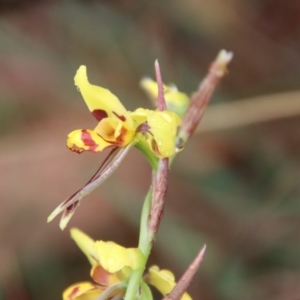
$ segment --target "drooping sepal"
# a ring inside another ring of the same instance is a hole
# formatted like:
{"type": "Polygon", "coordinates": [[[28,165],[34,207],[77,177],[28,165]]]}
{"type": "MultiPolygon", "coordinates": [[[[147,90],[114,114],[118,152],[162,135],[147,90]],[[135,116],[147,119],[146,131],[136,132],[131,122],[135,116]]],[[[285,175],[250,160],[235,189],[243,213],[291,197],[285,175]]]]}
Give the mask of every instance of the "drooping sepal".
{"type": "Polygon", "coordinates": [[[85,186],[72,195],[60,204],[50,215],[47,220],[47,222],[51,222],[58,214],[63,213],[60,223],[60,227],[62,230],[66,227],[68,223],[82,199],[97,187],[103,182],[115,171],[129,151],[132,145],[130,144],[125,147],[117,149],[113,149],[97,171],[92,177],[85,185],[85,186]]]}
{"type": "Polygon", "coordinates": [[[90,237],[82,231],[76,228],[72,228],[70,231],[71,237],[75,242],[80,249],[86,256],[92,266],[96,265],[97,264],[97,260],[96,259],[97,253],[95,250],[94,245],[95,241],[90,237]]]}

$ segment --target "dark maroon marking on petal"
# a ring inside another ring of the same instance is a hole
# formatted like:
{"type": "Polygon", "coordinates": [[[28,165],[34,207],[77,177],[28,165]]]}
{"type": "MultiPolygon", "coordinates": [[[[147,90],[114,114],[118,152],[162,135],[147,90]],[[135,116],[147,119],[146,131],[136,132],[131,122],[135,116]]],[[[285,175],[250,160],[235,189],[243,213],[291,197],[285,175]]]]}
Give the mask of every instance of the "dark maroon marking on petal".
{"type": "Polygon", "coordinates": [[[86,147],[87,146],[88,146],[90,151],[94,151],[95,152],[98,146],[95,142],[91,137],[90,133],[87,132],[87,130],[82,130],[81,139],[86,147]]]}
{"type": "Polygon", "coordinates": [[[108,116],[106,112],[106,111],[98,109],[93,111],[92,110],[92,114],[97,120],[98,121],[100,122],[102,119],[107,117],[108,116]]]}
{"type": "Polygon", "coordinates": [[[73,289],[72,291],[68,296],[69,299],[73,299],[74,295],[75,297],[80,288],[78,286],[74,288],[73,289]]]}
{"type": "Polygon", "coordinates": [[[69,149],[73,152],[75,152],[79,154],[81,154],[84,150],[85,152],[85,150],[75,145],[73,145],[69,148],[67,145],[68,149],[69,149]]]}
{"type": "Polygon", "coordinates": [[[79,201],[77,201],[75,202],[66,208],[66,210],[68,213],[73,211],[77,206],[79,201]]]}
{"type": "Polygon", "coordinates": [[[122,116],[119,115],[115,112],[112,113],[117,116],[121,121],[125,122],[126,120],[125,116],[120,115],[122,116]]]}

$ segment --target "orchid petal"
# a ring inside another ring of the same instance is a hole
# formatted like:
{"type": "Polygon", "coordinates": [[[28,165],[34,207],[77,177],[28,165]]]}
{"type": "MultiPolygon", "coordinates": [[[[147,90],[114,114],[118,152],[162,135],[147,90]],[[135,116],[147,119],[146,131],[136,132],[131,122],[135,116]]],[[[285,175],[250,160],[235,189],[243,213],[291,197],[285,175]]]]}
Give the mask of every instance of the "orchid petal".
{"type": "Polygon", "coordinates": [[[81,282],[72,285],[66,289],[63,293],[63,300],[93,300],[97,299],[98,296],[101,295],[104,289],[97,285],[95,285],[89,282],[81,282]]]}
{"type": "Polygon", "coordinates": [[[114,273],[120,271],[122,268],[127,266],[134,270],[138,269],[140,259],[142,255],[141,251],[137,248],[125,248],[113,242],[96,241],[95,245],[95,249],[98,255],[99,263],[107,272],[114,273]]]}
{"type": "Polygon", "coordinates": [[[76,228],[72,228],[70,231],[71,235],[72,238],[83,253],[85,254],[89,261],[92,266],[95,266],[97,263],[97,258],[98,260],[97,253],[94,247],[95,241],[83,232],[80,230],[76,228]]]}
{"type": "MultiPolygon", "coordinates": [[[[147,283],[154,286],[156,288],[160,291],[162,295],[166,295],[170,293],[175,286],[176,285],[175,278],[172,272],[168,270],[160,270],[157,266],[153,266],[149,269],[149,273],[146,279],[147,283]]],[[[182,300],[192,300],[188,293],[184,293],[184,294],[181,299],[182,300]]]]}
{"type": "Polygon", "coordinates": [[[164,157],[171,157],[175,152],[175,140],[177,132],[177,128],[180,124],[181,120],[178,115],[172,112],[168,111],[155,111],[139,108],[132,113],[132,116],[135,120],[139,118],[146,117],[147,123],[149,127],[148,133],[149,131],[152,135],[154,140],[158,151],[153,147],[151,142],[149,143],[152,147],[154,152],[159,156],[164,157]]]}
{"type": "Polygon", "coordinates": [[[74,78],[75,84],[79,89],[90,111],[95,117],[99,121],[106,117],[113,118],[117,118],[124,122],[129,122],[131,125],[131,119],[129,118],[129,114],[117,97],[108,90],[98,86],[93,85],[89,83],[87,75],[86,66],[80,66],[74,78]]]}
{"type": "Polygon", "coordinates": [[[175,113],[168,111],[149,111],[147,120],[150,127],[150,131],[153,135],[154,139],[157,144],[159,152],[162,157],[170,157],[174,155],[175,151],[175,139],[177,132],[177,127],[181,124],[181,120],[175,113]]]}
{"type": "Polygon", "coordinates": [[[67,147],[71,150],[75,152],[80,153],[84,151],[100,152],[109,147],[113,147],[113,144],[106,141],[98,135],[95,131],[87,129],[82,129],[84,130],[79,129],[81,130],[76,130],[72,132],[68,135],[67,143],[67,147]]]}
{"type": "Polygon", "coordinates": [[[136,128],[132,129],[129,129],[124,126],[124,123],[117,119],[107,118],[105,118],[100,122],[94,130],[95,132],[101,136],[104,140],[117,146],[118,147],[123,147],[127,145],[129,143],[133,141],[135,134],[135,132],[136,128]]]}

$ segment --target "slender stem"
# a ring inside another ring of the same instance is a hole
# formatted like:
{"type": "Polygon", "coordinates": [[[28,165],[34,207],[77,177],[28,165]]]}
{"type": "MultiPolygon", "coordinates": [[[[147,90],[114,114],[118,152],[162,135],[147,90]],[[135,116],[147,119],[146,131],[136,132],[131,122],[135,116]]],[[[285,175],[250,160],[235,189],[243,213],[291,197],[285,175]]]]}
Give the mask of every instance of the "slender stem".
{"type": "Polygon", "coordinates": [[[143,252],[144,244],[148,242],[148,228],[147,223],[148,225],[148,220],[151,208],[151,203],[153,188],[152,185],[149,189],[144,202],[141,215],[140,233],[139,240],[139,247],[143,252]]]}
{"type": "MultiPolygon", "coordinates": [[[[132,273],[125,296],[124,300],[134,300],[138,298],[138,294],[137,293],[139,285],[140,287],[142,277],[152,248],[156,232],[158,228],[158,224],[155,224],[155,230],[149,230],[149,218],[151,214],[151,210],[153,205],[153,193],[156,193],[158,177],[158,172],[153,171],[152,180],[152,185],[149,190],[146,196],[142,211],[141,218],[140,231],[139,244],[139,248],[144,255],[143,259],[140,262],[140,268],[132,273]]],[[[166,161],[162,160],[163,164],[166,161]]],[[[166,160],[167,165],[169,160],[166,160]]],[[[163,193],[163,199],[165,194],[163,193]]]]}
{"type": "Polygon", "coordinates": [[[152,245],[155,239],[156,234],[159,228],[160,222],[163,215],[164,206],[166,197],[168,183],[169,163],[169,158],[161,158],[158,163],[158,168],[157,172],[153,174],[153,178],[152,183],[153,189],[150,215],[149,215],[147,227],[148,227],[148,239],[152,245]]]}
{"type": "Polygon", "coordinates": [[[140,262],[140,268],[132,273],[127,289],[124,300],[134,300],[138,298],[138,288],[145,269],[152,246],[148,239],[147,226],[149,214],[150,214],[151,206],[152,193],[153,187],[151,186],[148,191],[143,205],[141,217],[140,231],[139,244],[139,248],[144,255],[143,259],[140,262]]]}

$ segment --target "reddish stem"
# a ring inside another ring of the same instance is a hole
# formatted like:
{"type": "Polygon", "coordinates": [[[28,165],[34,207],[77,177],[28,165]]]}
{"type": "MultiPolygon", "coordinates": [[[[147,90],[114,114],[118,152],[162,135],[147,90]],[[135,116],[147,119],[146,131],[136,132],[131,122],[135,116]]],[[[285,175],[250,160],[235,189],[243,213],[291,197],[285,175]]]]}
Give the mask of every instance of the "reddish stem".
{"type": "Polygon", "coordinates": [[[162,78],[160,68],[158,61],[157,59],[155,62],[155,69],[156,77],[158,88],[158,95],[157,102],[158,110],[161,111],[162,111],[167,109],[166,102],[164,96],[164,90],[162,78]]]}
{"type": "Polygon", "coordinates": [[[165,297],[161,300],[180,300],[185,292],[192,281],[202,262],[204,258],[204,254],[206,249],[206,245],[204,245],[192,263],[179,280],[176,285],[170,293],[165,297]]]}
{"type": "Polygon", "coordinates": [[[209,101],[216,87],[220,80],[227,72],[227,65],[232,60],[233,54],[224,50],[221,50],[217,57],[211,65],[209,69],[208,73],[202,82],[201,82],[197,92],[195,92],[192,96],[191,102],[184,115],[180,129],[179,136],[186,142],[196,129],[203,115],[209,101]]]}

